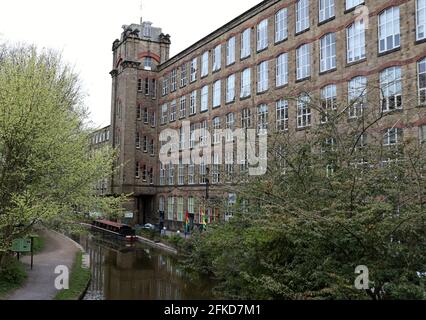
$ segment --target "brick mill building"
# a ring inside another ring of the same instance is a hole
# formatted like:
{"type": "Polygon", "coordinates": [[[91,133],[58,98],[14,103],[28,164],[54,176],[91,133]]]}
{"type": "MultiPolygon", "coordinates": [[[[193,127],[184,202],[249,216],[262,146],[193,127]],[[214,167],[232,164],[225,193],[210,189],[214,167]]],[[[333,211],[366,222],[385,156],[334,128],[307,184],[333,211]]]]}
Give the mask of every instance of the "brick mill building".
{"type": "MultiPolygon", "coordinates": [[[[402,110],[389,118],[391,124],[396,116],[404,119],[398,127],[390,126],[388,130],[388,143],[393,144],[404,134],[418,137],[426,142],[426,112],[423,106],[426,102],[426,0],[278,0],[265,0],[173,57],[169,57],[171,38],[147,22],[125,26],[120,40],[113,41],[113,52],[111,126],[107,128],[109,143],[119,150],[118,169],[107,186],[110,194],[133,194],[126,207],[135,224],[163,221],[169,228],[182,230],[186,211],[190,213],[195,224],[200,222],[200,210],[206,206],[206,183],[208,178],[210,203],[220,200],[233,204],[236,196],[222,187],[229,184],[228,175],[220,173],[214,166],[162,165],[159,160],[160,145],[159,138],[160,132],[167,128],[180,129],[184,121],[191,121],[191,130],[198,128],[210,130],[241,127],[270,128],[298,134],[321,121],[319,114],[296,101],[282,99],[292,93],[308,89],[317,91],[327,100],[346,100],[360,84],[373,83],[382,88],[382,101],[375,106],[385,111],[402,110]],[[408,100],[417,107],[406,112],[408,100]]],[[[209,204],[210,208],[206,210],[209,220],[228,218],[232,213],[209,204]]],[[[247,164],[237,163],[224,169],[227,174],[237,173],[247,164]]],[[[192,141],[181,141],[181,147],[186,148],[192,145],[192,141]]],[[[348,118],[358,116],[355,111],[348,111],[348,118]]]]}

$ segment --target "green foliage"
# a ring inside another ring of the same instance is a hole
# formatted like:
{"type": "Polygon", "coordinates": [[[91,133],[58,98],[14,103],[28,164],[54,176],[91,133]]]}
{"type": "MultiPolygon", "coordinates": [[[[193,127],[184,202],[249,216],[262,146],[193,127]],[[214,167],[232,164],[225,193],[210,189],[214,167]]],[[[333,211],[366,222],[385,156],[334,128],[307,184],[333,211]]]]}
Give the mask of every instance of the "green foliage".
{"type": "MultiPolygon", "coordinates": [[[[102,179],[109,177],[115,156],[114,151],[107,148],[94,152],[90,152],[89,145],[91,130],[85,124],[87,116],[84,105],[78,78],[69,67],[63,64],[59,55],[48,51],[39,51],[35,48],[23,46],[14,48],[0,45],[0,230],[0,252],[9,250],[12,239],[26,236],[36,224],[68,226],[89,212],[98,211],[108,213],[116,212],[121,206],[122,198],[98,198],[93,193],[93,186],[102,179]]],[[[0,265],[5,255],[0,254],[0,265]]]]}
{"type": "Polygon", "coordinates": [[[19,288],[23,283],[27,277],[26,273],[22,264],[12,257],[8,257],[5,261],[3,265],[0,269],[0,297],[1,297],[11,292],[15,289],[19,288]]]}
{"type": "Polygon", "coordinates": [[[186,267],[189,271],[200,272],[218,280],[215,291],[218,298],[245,299],[425,299],[425,282],[417,273],[426,271],[426,211],[424,202],[426,198],[426,165],[425,148],[414,139],[407,138],[396,146],[383,146],[383,126],[384,116],[365,113],[365,118],[349,123],[344,116],[329,119],[329,123],[299,135],[280,133],[270,135],[268,155],[268,173],[261,177],[242,177],[244,182],[236,191],[234,186],[228,192],[238,191],[240,199],[248,200],[248,204],[235,207],[236,214],[230,222],[209,227],[206,233],[193,236],[190,247],[185,251],[186,267]],[[355,289],[355,268],[363,264],[369,268],[370,289],[363,291],[355,289]],[[368,144],[360,146],[359,141],[363,134],[368,135],[368,144]],[[335,139],[333,144],[327,143],[331,137],[335,139]]]}
{"type": "Polygon", "coordinates": [[[53,300],[78,300],[86,290],[88,285],[91,278],[91,273],[90,269],[84,269],[82,263],[83,252],[78,252],[71,272],[70,277],[69,289],[60,291],[53,300]]]}

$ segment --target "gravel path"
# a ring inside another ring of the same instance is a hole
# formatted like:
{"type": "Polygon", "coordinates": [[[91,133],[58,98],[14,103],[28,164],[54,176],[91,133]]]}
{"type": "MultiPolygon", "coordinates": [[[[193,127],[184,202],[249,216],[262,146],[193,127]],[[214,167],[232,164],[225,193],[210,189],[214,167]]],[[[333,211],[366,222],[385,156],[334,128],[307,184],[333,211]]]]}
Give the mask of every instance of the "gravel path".
{"type": "Polygon", "coordinates": [[[79,250],[75,243],[63,236],[51,231],[42,231],[42,235],[44,239],[44,247],[42,252],[34,256],[34,268],[30,271],[30,257],[26,256],[21,259],[27,269],[28,278],[24,286],[7,297],[8,300],[52,300],[58,292],[55,287],[54,283],[58,274],[55,274],[55,268],[60,265],[66,266],[71,270],[76,254],[79,250]]]}

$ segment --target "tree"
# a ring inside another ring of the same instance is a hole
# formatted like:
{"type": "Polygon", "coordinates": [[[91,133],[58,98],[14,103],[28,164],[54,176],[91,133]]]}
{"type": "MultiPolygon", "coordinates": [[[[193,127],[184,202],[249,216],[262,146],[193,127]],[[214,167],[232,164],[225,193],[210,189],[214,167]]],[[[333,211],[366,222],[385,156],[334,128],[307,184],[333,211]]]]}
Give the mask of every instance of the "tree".
{"type": "Polygon", "coordinates": [[[264,177],[240,177],[240,183],[229,192],[237,192],[244,205],[235,207],[236,216],[228,223],[221,223],[211,227],[203,234],[194,236],[186,252],[186,266],[189,271],[200,271],[218,280],[217,295],[222,298],[247,299],[425,299],[425,278],[420,274],[426,271],[426,228],[425,224],[426,168],[425,147],[413,136],[404,136],[398,124],[416,110],[418,97],[405,97],[405,115],[397,110],[385,113],[377,102],[382,97],[379,88],[369,87],[368,100],[364,88],[358,96],[338,105],[336,100],[329,101],[310,92],[297,96],[289,96],[284,99],[304,103],[303,107],[316,111],[322,124],[313,126],[298,134],[291,132],[269,132],[268,171],[264,177]],[[369,270],[369,288],[361,291],[355,288],[356,266],[366,265],[369,270]],[[355,116],[348,122],[348,113],[355,116]]]}
{"type": "Polygon", "coordinates": [[[59,55],[49,51],[40,51],[30,46],[11,47],[4,45],[0,49],[0,262],[11,247],[13,239],[26,236],[36,224],[60,221],[63,225],[77,220],[81,214],[98,210],[113,212],[119,208],[122,198],[101,198],[94,196],[93,187],[98,181],[107,177],[113,166],[114,154],[113,150],[107,149],[91,154],[89,150],[89,138],[92,131],[85,124],[87,117],[78,78],[67,65],[63,64],[59,55]]]}

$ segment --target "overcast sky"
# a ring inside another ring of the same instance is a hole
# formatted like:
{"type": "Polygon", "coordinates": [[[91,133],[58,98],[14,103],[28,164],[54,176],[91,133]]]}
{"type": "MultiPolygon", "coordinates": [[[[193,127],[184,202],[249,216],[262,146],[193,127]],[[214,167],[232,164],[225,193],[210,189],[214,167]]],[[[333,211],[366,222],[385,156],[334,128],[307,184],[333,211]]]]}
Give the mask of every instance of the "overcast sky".
{"type": "Polygon", "coordinates": [[[112,42],[120,37],[122,24],[139,23],[141,14],[145,20],[153,22],[154,26],[161,27],[164,33],[170,33],[172,42],[171,49],[171,56],[176,54],[253,6],[261,2],[261,0],[216,0],[212,1],[198,0],[143,0],[141,9],[141,0],[0,0],[0,41],[25,42],[61,51],[66,62],[74,66],[75,70],[79,73],[87,96],[86,102],[91,114],[91,119],[97,127],[106,126],[110,121],[110,111],[111,79],[109,74],[112,64],[112,42]]]}

